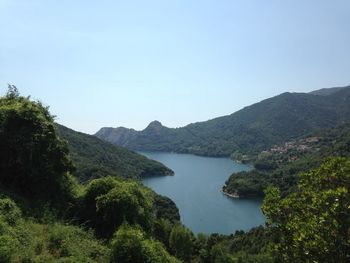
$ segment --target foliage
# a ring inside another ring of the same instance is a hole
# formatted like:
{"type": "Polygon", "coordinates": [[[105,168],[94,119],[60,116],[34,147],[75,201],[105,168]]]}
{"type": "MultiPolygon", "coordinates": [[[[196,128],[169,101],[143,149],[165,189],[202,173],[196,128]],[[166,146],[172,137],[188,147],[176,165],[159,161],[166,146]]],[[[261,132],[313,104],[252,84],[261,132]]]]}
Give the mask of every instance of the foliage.
{"type": "Polygon", "coordinates": [[[161,243],[151,238],[148,238],[141,228],[135,226],[131,227],[131,226],[125,224],[119,228],[114,237],[111,244],[112,250],[111,262],[138,263],[147,263],[145,262],[154,263],[172,263],[179,262],[175,257],[170,256],[161,243]]]}
{"type": "Polygon", "coordinates": [[[10,225],[15,225],[18,221],[21,216],[21,212],[14,201],[8,198],[3,198],[1,199],[0,200],[0,218],[5,222],[10,225]]]}
{"type": "Polygon", "coordinates": [[[188,262],[192,255],[193,251],[193,246],[194,238],[192,232],[183,226],[179,223],[178,223],[176,224],[175,224],[170,234],[169,239],[169,243],[170,249],[174,254],[177,257],[187,262],[188,262]]]}
{"type": "Polygon", "coordinates": [[[270,244],[275,238],[272,228],[261,227],[254,228],[247,232],[241,231],[236,231],[236,233],[229,235],[211,234],[209,237],[202,234],[198,234],[194,242],[194,247],[191,262],[202,262],[206,263],[223,262],[263,262],[269,263],[275,262],[273,257],[269,252],[269,248],[270,244]]]}
{"type": "Polygon", "coordinates": [[[80,181],[86,181],[91,179],[109,175],[117,175],[126,178],[138,178],[150,175],[170,175],[174,173],[162,164],[156,161],[147,158],[141,155],[118,146],[108,143],[90,135],[74,131],[61,125],[56,124],[59,136],[68,142],[68,145],[71,157],[76,167],[74,174],[78,177],[80,181]]]}
{"type": "Polygon", "coordinates": [[[8,198],[2,198],[0,201],[0,209],[1,213],[0,220],[0,262],[57,262],[59,259],[61,263],[65,260],[71,262],[107,262],[109,255],[109,249],[100,242],[96,240],[92,234],[74,226],[68,226],[57,222],[51,225],[37,223],[32,219],[25,219],[14,201],[8,198]]]}
{"type": "Polygon", "coordinates": [[[179,211],[175,203],[169,198],[165,196],[157,195],[156,195],[154,199],[154,203],[153,204],[156,218],[159,219],[164,219],[169,221],[172,223],[176,223],[174,222],[180,221],[180,216],[179,211]]]}
{"type": "Polygon", "coordinates": [[[138,224],[147,230],[151,230],[154,221],[153,202],[155,194],[150,190],[139,183],[135,181],[127,181],[112,177],[106,177],[93,180],[86,186],[85,192],[78,203],[76,218],[77,216],[80,221],[95,229],[97,234],[104,237],[111,237],[115,231],[124,221],[130,224],[138,224]]]}
{"type": "Polygon", "coordinates": [[[72,165],[68,155],[68,150],[64,142],[57,137],[55,128],[53,124],[53,118],[50,114],[47,107],[45,107],[39,102],[35,102],[18,95],[18,91],[14,89],[10,89],[6,97],[0,97],[0,183],[5,187],[14,189],[19,193],[28,197],[59,202],[72,199],[72,188],[74,183],[69,176],[68,172],[72,171],[72,165]]]}
{"type": "MultiPolygon", "coordinates": [[[[115,177],[106,177],[102,178],[93,180],[86,185],[83,193],[80,197],[75,210],[75,217],[82,223],[94,229],[102,235],[107,231],[103,231],[104,227],[104,222],[103,218],[97,211],[97,207],[96,200],[98,197],[107,193],[114,188],[117,184],[118,179],[115,177]]],[[[112,229],[112,233],[108,234],[110,235],[114,232],[112,229]]]]}
{"type": "Polygon", "coordinates": [[[229,177],[229,179],[225,182],[225,186],[223,188],[224,192],[232,194],[236,194],[240,197],[258,196],[262,196],[262,194],[266,186],[266,177],[263,177],[258,171],[254,170],[249,172],[242,171],[244,172],[235,173],[229,177]]]}
{"type": "Polygon", "coordinates": [[[271,242],[276,238],[276,234],[273,228],[264,227],[260,226],[251,229],[247,232],[242,231],[238,231],[233,235],[229,236],[230,244],[230,249],[231,253],[239,253],[243,251],[247,254],[254,255],[261,254],[265,254],[268,252],[267,250],[271,242]]]}
{"type": "Polygon", "coordinates": [[[170,235],[171,232],[174,225],[169,221],[166,219],[156,219],[153,226],[153,236],[158,240],[170,251],[169,239],[170,235]]]}
{"type": "Polygon", "coordinates": [[[349,242],[350,226],[350,160],[345,158],[338,157],[326,160],[319,168],[306,173],[301,174],[297,190],[283,199],[281,199],[279,192],[276,188],[270,188],[267,192],[263,207],[263,210],[269,221],[278,231],[279,240],[275,247],[275,251],[280,261],[285,262],[347,262],[350,257],[350,246],[349,242]]]}
{"type": "Polygon", "coordinates": [[[98,197],[96,200],[97,213],[102,216],[104,223],[104,227],[110,231],[117,229],[124,221],[128,222],[130,224],[139,224],[143,229],[150,230],[153,222],[153,211],[152,207],[153,201],[153,197],[150,191],[139,184],[135,182],[123,182],[115,187],[106,194],[98,197]]]}
{"type": "Polygon", "coordinates": [[[47,247],[50,253],[57,256],[55,257],[66,258],[72,261],[87,262],[107,262],[109,255],[109,249],[99,241],[96,241],[95,238],[91,232],[87,232],[77,227],[68,225],[64,225],[56,223],[47,227],[48,242],[47,247]]]}

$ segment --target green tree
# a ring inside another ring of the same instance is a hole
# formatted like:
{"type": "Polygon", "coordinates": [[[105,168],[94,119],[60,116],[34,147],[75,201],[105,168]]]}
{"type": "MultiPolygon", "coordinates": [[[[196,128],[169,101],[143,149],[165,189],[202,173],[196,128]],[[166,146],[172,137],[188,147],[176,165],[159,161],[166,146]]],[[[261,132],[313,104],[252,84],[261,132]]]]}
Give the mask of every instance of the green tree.
{"type": "Polygon", "coordinates": [[[153,210],[153,197],[152,192],[137,182],[122,181],[107,193],[96,198],[96,206],[98,214],[103,218],[104,227],[109,233],[113,232],[125,221],[131,224],[137,224],[146,230],[151,230],[154,219],[153,210]]]}
{"type": "Polygon", "coordinates": [[[131,226],[124,224],[118,230],[115,234],[111,244],[112,251],[111,256],[111,263],[117,262],[120,263],[173,263],[179,262],[178,260],[168,254],[163,245],[159,242],[147,237],[140,227],[135,226],[131,226]]]}
{"type": "Polygon", "coordinates": [[[68,173],[74,169],[68,155],[68,150],[65,143],[57,137],[53,117],[49,112],[47,107],[45,107],[39,102],[32,101],[27,98],[19,96],[18,92],[15,86],[9,86],[9,90],[6,96],[0,98],[0,183],[6,187],[10,187],[16,189],[19,193],[32,198],[40,198],[48,200],[58,200],[61,202],[64,196],[69,197],[73,183],[68,173]]]}
{"type": "MultiPolygon", "coordinates": [[[[106,235],[103,233],[110,232],[105,229],[104,220],[100,213],[97,212],[96,203],[98,197],[106,194],[115,187],[118,183],[118,179],[115,177],[108,176],[101,178],[92,180],[86,185],[85,190],[80,199],[74,212],[75,213],[75,217],[79,219],[83,223],[96,230],[97,234],[102,235],[106,235]]],[[[113,232],[109,234],[110,236],[113,232]]]]}
{"type": "Polygon", "coordinates": [[[284,262],[349,262],[350,256],[350,160],[338,157],[336,158],[327,159],[319,168],[300,175],[297,191],[282,199],[277,188],[271,188],[267,191],[265,200],[263,206],[263,210],[268,219],[269,223],[276,228],[279,238],[274,250],[279,261],[284,262]]]}
{"type": "Polygon", "coordinates": [[[10,99],[15,99],[19,97],[19,92],[16,86],[14,85],[8,84],[8,90],[6,94],[6,97],[10,99]]]}
{"type": "Polygon", "coordinates": [[[230,255],[228,250],[227,247],[220,243],[218,243],[213,246],[210,251],[210,262],[217,263],[230,263],[234,262],[230,255]]]}
{"type": "Polygon", "coordinates": [[[154,237],[158,239],[160,241],[165,245],[167,249],[170,249],[169,244],[169,238],[172,228],[173,224],[169,221],[166,219],[157,219],[154,223],[153,229],[153,233],[154,237]]]}
{"type": "Polygon", "coordinates": [[[193,240],[194,238],[192,232],[188,229],[179,223],[176,223],[173,228],[170,234],[169,241],[169,245],[171,250],[175,255],[177,257],[187,262],[189,261],[192,255],[193,249],[193,240]]]}
{"type": "Polygon", "coordinates": [[[179,211],[175,203],[169,198],[165,196],[160,195],[156,195],[154,199],[154,206],[155,214],[157,219],[161,219],[159,218],[165,219],[173,223],[180,221],[180,216],[179,211]]]}
{"type": "Polygon", "coordinates": [[[130,224],[137,224],[147,231],[151,229],[155,220],[153,209],[154,192],[135,181],[126,181],[116,177],[108,177],[92,180],[87,186],[78,203],[76,211],[76,217],[82,222],[95,229],[98,235],[107,238],[111,237],[117,228],[125,221],[130,224]]]}
{"type": "Polygon", "coordinates": [[[21,211],[18,207],[14,201],[8,198],[2,198],[4,199],[0,199],[0,218],[10,225],[15,225],[21,216],[21,211]]]}

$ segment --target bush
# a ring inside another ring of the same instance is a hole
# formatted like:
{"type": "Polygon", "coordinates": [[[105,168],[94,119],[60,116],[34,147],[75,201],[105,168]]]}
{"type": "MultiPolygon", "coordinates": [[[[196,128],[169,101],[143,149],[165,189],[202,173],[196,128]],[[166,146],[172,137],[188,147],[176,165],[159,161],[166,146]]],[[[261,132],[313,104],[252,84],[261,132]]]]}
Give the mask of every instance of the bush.
{"type": "Polygon", "coordinates": [[[111,246],[112,246],[111,263],[117,262],[130,263],[143,263],[147,262],[154,263],[173,263],[180,262],[168,254],[161,243],[147,237],[140,227],[134,226],[122,225],[115,234],[111,246]]]}
{"type": "Polygon", "coordinates": [[[6,263],[8,262],[12,262],[12,261],[13,256],[17,250],[17,242],[12,236],[8,235],[0,235],[0,262],[6,263]]]}
{"type": "Polygon", "coordinates": [[[80,219],[80,220],[96,230],[96,233],[100,236],[108,238],[112,236],[116,229],[125,221],[131,224],[138,224],[146,230],[151,230],[154,221],[153,208],[153,203],[154,193],[150,190],[137,182],[131,181],[126,181],[113,177],[106,177],[93,180],[87,185],[86,190],[82,197],[80,202],[81,206],[77,215],[80,219]]]}
{"type": "Polygon", "coordinates": [[[58,258],[65,258],[65,262],[106,262],[109,255],[109,250],[105,247],[99,242],[95,240],[93,234],[85,231],[77,227],[73,226],[58,224],[57,223],[49,226],[48,231],[48,248],[51,254],[55,255],[58,258]]]}
{"type": "Polygon", "coordinates": [[[14,226],[17,223],[21,216],[21,212],[14,201],[8,198],[2,198],[4,199],[0,199],[0,216],[4,221],[10,225],[14,226]]]}
{"type": "Polygon", "coordinates": [[[153,212],[153,195],[149,190],[138,183],[134,182],[120,182],[117,186],[104,195],[100,196],[96,199],[97,212],[102,216],[104,223],[104,228],[107,232],[114,231],[125,221],[131,224],[139,224],[144,230],[151,230],[154,219],[153,212]]]}

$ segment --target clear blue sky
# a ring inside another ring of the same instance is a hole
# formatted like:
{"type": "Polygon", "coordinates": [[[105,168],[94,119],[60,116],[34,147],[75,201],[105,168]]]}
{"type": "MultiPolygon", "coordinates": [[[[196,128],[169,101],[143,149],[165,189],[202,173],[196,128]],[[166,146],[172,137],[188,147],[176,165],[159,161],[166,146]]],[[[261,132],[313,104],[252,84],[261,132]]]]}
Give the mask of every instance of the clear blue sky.
{"type": "Polygon", "coordinates": [[[83,0],[0,0],[0,80],[1,94],[5,92],[8,83],[15,84],[23,95],[31,95],[49,105],[53,114],[57,115],[57,121],[76,130],[93,133],[103,126],[123,126],[142,129],[155,118],[171,128],[231,113],[245,106],[286,91],[305,92],[316,89],[350,84],[350,0],[342,0],[157,0],[94,1],[83,0]]]}

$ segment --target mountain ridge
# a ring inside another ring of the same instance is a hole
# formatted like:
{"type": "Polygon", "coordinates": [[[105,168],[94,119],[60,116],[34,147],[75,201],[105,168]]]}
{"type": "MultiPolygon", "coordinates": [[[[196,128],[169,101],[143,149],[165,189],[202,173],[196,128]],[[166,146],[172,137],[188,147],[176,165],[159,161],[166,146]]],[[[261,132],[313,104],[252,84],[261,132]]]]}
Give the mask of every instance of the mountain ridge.
{"type": "Polygon", "coordinates": [[[345,86],[343,87],[338,87],[328,88],[324,88],[317,90],[309,92],[309,94],[324,96],[327,96],[339,91],[346,88],[349,88],[350,86],[345,86]]]}
{"type": "Polygon", "coordinates": [[[140,131],[124,128],[103,128],[94,135],[99,138],[134,150],[157,151],[168,151],[213,156],[229,156],[237,152],[244,153],[257,152],[290,139],[300,137],[324,128],[332,128],[349,120],[350,106],[350,85],[340,89],[336,88],[327,90],[329,95],[321,95],[310,93],[294,93],[286,92],[271,98],[266,99],[243,108],[231,114],[215,118],[207,121],[192,123],[180,128],[169,128],[164,126],[158,121],[151,122],[144,130],[140,131]]]}

